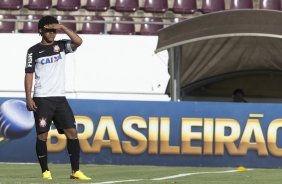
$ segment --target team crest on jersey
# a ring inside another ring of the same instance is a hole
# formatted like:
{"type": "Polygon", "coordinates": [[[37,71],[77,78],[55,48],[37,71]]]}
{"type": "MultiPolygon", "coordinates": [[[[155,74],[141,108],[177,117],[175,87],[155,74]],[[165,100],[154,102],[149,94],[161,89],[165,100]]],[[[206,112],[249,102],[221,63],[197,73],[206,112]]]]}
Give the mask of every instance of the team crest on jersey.
{"type": "Polygon", "coordinates": [[[60,47],[58,45],[54,45],[53,47],[53,51],[56,52],[60,52],[60,47]]]}
{"type": "Polygon", "coordinates": [[[42,127],[46,127],[47,125],[46,118],[43,117],[39,119],[39,126],[42,127]]]}

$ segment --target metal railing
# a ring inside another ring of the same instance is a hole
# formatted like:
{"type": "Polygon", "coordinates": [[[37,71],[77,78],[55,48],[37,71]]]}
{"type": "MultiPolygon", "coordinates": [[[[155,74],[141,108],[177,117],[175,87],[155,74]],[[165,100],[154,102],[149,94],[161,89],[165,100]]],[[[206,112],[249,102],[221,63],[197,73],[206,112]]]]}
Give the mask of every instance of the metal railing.
{"type": "MultiPolygon", "coordinates": [[[[112,25],[113,24],[117,23],[122,24],[132,24],[135,26],[144,24],[153,25],[162,25],[165,27],[166,27],[175,23],[177,22],[168,21],[156,22],[148,21],[144,21],[145,18],[141,18],[138,20],[129,21],[117,20],[76,20],[59,20],[61,24],[62,23],[75,23],[77,27],[78,24],[93,23],[100,23],[105,25],[105,30],[104,34],[107,34],[109,29],[107,27],[112,25]]],[[[22,17],[18,17],[17,19],[0,19],[0,22],[15,22],[15,33],[19,32],[20,28],[19,23],[32,22],[38,22],[39,20],[30,19],[22,17]]],[[[76,28],[76,32],[78,32],[81,30],[77,29],[76,28]]],[[[149,16],[148,18],[150,18],[149,16]]]]}

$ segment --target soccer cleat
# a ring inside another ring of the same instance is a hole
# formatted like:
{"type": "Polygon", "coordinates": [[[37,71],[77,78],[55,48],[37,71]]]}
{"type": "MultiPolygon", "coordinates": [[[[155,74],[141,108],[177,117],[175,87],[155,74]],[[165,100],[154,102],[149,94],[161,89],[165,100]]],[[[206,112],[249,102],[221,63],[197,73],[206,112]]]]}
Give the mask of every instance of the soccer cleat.
{"type": "Polygon", "coordinates": [[[90,180],[91,178],[86,176],[82,171],[79,170],[75,172],[70,175],[70,178],[73,179],[86,180],[90,180]]]}
{"type": "Polygon", "coordinates": [[[47,170],[46,171],[42,173],[42,178],[45,179],[51,180],[52,179],[51,172],[47,170]]]}

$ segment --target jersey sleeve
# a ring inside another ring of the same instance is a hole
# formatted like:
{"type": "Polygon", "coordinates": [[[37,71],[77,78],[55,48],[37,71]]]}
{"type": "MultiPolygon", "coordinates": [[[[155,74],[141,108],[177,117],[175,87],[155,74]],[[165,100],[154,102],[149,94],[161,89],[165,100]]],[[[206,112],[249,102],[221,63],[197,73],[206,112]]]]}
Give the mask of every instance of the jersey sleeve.
{"type": "Polygon", "coordinates": [[[75,52],[76,49],[73,49],[71,46],[71,40],[65,39],[64,40],[60,40],[63,42],[65,51],[66,54],[75,52]]]}
{"type": "Polygon", "coordinates": [[[25,73],[31,73],[35,72],[35,60],[34,53],[29,49],[26,56],[26,60],[25,73]]]}

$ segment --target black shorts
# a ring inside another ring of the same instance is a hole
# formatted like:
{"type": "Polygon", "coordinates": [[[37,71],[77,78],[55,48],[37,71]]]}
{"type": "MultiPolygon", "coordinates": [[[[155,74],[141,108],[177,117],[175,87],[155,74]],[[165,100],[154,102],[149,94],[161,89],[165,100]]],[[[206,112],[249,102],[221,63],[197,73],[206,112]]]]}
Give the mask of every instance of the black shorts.
{"type": "Polygon", "coordinates": [[[65,97],[34,97],[33,99],[37,107],[36,112],[35,110],[34,114],[36,129],[37,133],[42,133],[47,132],[51,129],[50,128],[52,121],[60,134],[64,133],[63,129],[74,128],[76,128],[76,125],[74,115],[65,97]]]}

